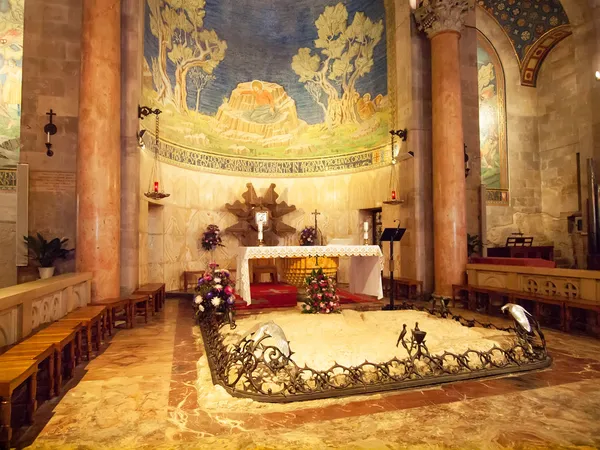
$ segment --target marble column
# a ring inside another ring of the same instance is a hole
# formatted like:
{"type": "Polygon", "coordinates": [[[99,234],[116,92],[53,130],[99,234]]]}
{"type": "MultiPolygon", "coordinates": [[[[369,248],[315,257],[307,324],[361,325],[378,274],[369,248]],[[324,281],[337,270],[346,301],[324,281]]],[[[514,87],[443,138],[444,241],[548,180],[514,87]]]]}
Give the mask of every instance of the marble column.
{"type": "Polygon", "coordinates": [[[432,147],[434,254],[435,294],[444,297],[450,297],[452,293],[452,285],[464,283],[467,257],[466,206],[466,193],[464,151],[459,44],[460,34],[466,14],[472,6],[467,0],[430,0],[415,10],[415,16],[420,28],[426,32],[431,41],[432,81],[432,147]]]}
{"type": "Polygon", "coordinates": [[[122,84],[121,133],[121,295],[129,295],[139,286],[139,236],[140,204],[140,152],[137,135],[139,126],[138,113],[138,107],[140,103],[142,80],[143,34],[143,17],[144,5],[143,0],[122,0],[121,17],[122,32],[121,37],[121,62],[122,66],[121,77],[122,84]]]}
{"type": "Polygon", "coordinates": [[[83,0],[79,118],[77,165],[77,230],[76,263],[78,272],[93,272],[92,299],[118,297],[120,292],[120,187],[121,181],[120,160],[120,62],[120,0],[83,0]]]}

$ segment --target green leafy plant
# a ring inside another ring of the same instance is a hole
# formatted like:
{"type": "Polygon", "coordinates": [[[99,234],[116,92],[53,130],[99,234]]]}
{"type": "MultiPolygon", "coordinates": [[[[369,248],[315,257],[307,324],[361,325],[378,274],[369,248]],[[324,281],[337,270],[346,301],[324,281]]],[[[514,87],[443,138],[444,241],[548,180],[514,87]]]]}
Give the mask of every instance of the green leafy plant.
{"type": "Polygon", "coordinates": [[[52,267],[55,261],[60,258],[62,259],[66,258],[73,249],[66,249],[62,246],[69,240],[56,238],[48,241],[39,233],[35,236],[25,236],[24,241],[30,252],[30,258],[38,261],[41,267],[47,268],[52,267]]]}
{"type": "Polygon", "coordinates": [[[468,255],[469,257],[480,252],[482,243],[478,235],[473,235],[467,234],[468,255]]]}

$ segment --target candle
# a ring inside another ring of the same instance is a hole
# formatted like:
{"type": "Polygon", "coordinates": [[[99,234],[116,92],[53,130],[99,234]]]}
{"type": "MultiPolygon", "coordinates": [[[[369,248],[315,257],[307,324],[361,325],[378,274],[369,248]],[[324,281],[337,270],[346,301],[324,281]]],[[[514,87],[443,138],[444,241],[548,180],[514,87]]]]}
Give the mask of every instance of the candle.
{"type": "Polygon", "coordinates": [[[51,142],[50,141],[50,132],[47,132],[47,143],[51,142]]]}
{"type": "Polygon", "coordinates": [[[396,198],[396,191],[394,190],[392,190],[391,197],[392,200],[395,200],[396,198]]]}
{"type": "Polygon", "coordinates": [[[262,241],[263,237],[263,222],[259,222],[258,225],[258,240],[261,241],[262,241]]]}
{"type": "Polygon", "coordinates": [[[156,181],[154,183],[154,192],[158,193],[159,189],[159,183],[160,182],[156,181]]]}

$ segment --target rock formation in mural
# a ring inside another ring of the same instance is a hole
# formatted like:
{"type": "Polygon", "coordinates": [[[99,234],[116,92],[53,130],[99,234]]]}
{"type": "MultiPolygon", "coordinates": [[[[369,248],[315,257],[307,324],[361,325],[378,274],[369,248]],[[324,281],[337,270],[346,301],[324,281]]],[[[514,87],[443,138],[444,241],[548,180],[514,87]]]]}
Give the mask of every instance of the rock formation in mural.
{"type": "Polygon", "coordinates": [[[166,146],[165,155],[181,164],[207,167],[219,171],[241,170],[254,173],[307,173],[318,171],[355,169],[383,163],[382,150],[386,145],[393,112],[388,100],[387,42],[385,28],[387,12],[384,0],[348,0],[332,5],[329,0],[278,0],[276,10],[270,2],[250,0],[216,0],[207,4],[205,0],[146,0],[146,18],[143,90],[144,104],[161,108],[161,136],[166,146]]]}
{"type": "Polygon", "coordinates": [[[298,133],[306,126],[305,122],[298,119],[295,102],[292,98],[288,96],[283,87],[275,83],[271,83],[255,80],[251,82],[240,83],[232,93],[229,101],[222,104],[217,113],[216,120],[223,136],[242,142],[260,142],[265,147],[272,147],[290,144],[298,133]]]}

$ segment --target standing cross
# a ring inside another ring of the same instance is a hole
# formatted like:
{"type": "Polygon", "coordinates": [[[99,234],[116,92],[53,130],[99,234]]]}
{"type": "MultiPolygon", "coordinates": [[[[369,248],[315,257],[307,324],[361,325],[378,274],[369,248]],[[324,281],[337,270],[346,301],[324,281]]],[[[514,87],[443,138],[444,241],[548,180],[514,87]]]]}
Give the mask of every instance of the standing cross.
{"type": "MultiPolygon", "coordinates": [[[[311,214],[315,216],[315,242],[317,238],[318,240],[318,231],[317,220],[317,216],[321,214],[316,208],[315,211],[312,213],[311,214]]],[[[316,262],[317,268],[318,266],[318,255],[316,255],[315,264],[316,262]]],[[[317,244],[317,242],[314,243],[317,244]]]]}
{"type": "Polygon", "coordinates": [[[310,213],[315,216],[315,232],[317,232],[317,215],[318,215],[322,214],[316,209],[315,210],[313,213],[310,213]]]}

